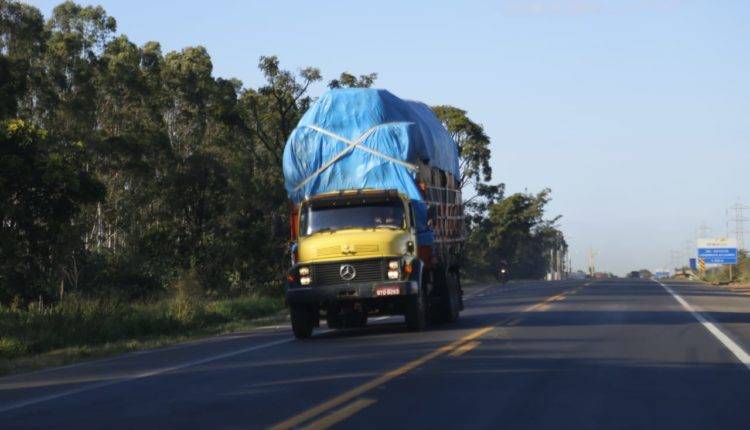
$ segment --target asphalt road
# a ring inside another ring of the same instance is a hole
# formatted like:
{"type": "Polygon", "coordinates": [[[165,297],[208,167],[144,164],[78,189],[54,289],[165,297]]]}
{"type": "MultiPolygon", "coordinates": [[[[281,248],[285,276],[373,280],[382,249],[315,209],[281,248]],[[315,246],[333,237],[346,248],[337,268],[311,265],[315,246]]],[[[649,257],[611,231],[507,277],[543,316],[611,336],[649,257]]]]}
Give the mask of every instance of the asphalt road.
{"type": "Polygon", "coordinates": [[[159,428],[401,428],[420,429],[467,428],[686,429],[749,428],[750,420],[750,297],[704,285],[631,280],[534,282],[472,289],[458,324],[435,326],[423,333],[407,332],[397,317],[377,321],[360,330],[319,331],[312,340],[293,341],[289,327],[269,328],[214,338],[167,348],[0,379],[0,429],[53,428],[159,428]]]}

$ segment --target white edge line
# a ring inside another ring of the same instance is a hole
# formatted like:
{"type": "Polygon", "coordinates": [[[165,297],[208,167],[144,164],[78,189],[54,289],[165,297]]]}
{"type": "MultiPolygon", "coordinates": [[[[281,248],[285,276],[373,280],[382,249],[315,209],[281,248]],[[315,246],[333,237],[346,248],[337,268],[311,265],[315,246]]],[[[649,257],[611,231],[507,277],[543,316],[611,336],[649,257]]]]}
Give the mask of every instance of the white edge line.
{"type": "MultiPolygon", "coordinates": [[[[180,364],[134,374],[128,377],[91,384],[75,389],[65,391],[58,393],[14,403],[0,408],[1,413],[52,400],[87,391],[158,375],[208,363],[228,358],[242,354],[294,341],[294,338],[283,339],[234,351],[197,360],[186,362],[180,364]]],[[[322,334],[332,330],[326,330],[319,333],[322,334]]]]}
{"type": "Polygon", "coordinates": [[[162,346],[158,346],[146,349],[129,351],[102,358],[86,360],[64,365],[45,368],[29,372],[4,375],[0,378],[0,383],[4,380],[31,376],[90,365],[97,365],[119,360],[156,353],[172,351],[209,344],[215,341],[221,341],[221,338],[240,335],[249,337],[256,333],[256,331],[263,330],[290,328],[291,324],[278,324],[274,325],[251,327],[245,330],[223,333],[179,342],[162,346]]]}
{"type": "Polygon", "coordinates": [[[732,352],[739,361],[744,364],[747,369],[750,370],[750,355],[739,345],[733,340],[716,325],[691,306],[688,302],[675,292],[669,286],[659,281],[655,281],[660,285],[668,292],[699,322],[718,340],[731,352],[732,352]]]}

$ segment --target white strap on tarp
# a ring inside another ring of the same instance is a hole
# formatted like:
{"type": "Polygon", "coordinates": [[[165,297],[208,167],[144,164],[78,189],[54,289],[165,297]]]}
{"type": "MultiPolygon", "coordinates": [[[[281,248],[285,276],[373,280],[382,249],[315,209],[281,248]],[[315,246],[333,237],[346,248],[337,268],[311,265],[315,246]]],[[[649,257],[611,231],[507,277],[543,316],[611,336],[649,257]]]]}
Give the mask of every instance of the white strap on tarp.
{"type": "Polygon", "coordinates": [[[296,186],[294,190],[295,192],[328,168],[338,160],[355,148],[357,148],[386,160],[403,166],[414,171],[418,170],[417,166],[389,156],[371,148],[361,145],[369,136],[379,128],[394,124],[392,123],[385,123],[370,128],[353,141],[329,131],[315,125],[307,125],[305,126],[317,132],[343,142],[347,144],[347,148],[337,154],[296,186]]]}

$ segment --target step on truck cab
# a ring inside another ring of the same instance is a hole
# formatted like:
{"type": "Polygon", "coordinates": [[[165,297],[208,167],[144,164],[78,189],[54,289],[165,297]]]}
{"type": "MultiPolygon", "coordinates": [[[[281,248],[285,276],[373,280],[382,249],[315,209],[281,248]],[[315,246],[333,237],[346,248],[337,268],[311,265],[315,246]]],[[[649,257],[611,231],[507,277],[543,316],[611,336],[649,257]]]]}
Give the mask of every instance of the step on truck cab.
{"type": "Polygon", "coordinates": [[[457,177],[457,147],[430,109],[421,103],[404,101],[383,90],[331,90],[313,104],[291,136],[285,148],[284,165],[286,184],[291,203],[292,264],[286,276],[286,301],[290,309],[293,331],[297,338],[308,338],[324,316],[330,328],[362,327],[372,315],[404,315],[407,327],[421,331],[429,321],[454,321],[463,307],[459,275],[463,241],[463,209],[457,177]]]}

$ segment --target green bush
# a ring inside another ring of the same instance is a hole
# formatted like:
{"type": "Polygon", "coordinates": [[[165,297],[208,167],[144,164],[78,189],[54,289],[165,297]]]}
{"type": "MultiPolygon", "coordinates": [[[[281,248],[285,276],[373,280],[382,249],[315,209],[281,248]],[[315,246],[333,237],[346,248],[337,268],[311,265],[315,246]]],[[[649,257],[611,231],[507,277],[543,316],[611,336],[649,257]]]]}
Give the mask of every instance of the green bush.
{"type": "Polygon", "coordinates": [[[138,340],[216,332],[224,328],[256,318],[273,314],[283,308],[283,301],[279,298],[251,295],[218,300],[207,300],[204,296],[194,274],[188,272],[179,278],[174,287],[174,296],[147,303],[130,303],[122,300],[109,298],[85,298],[73,295],[68,296],[60,303],[47,307],[35,305],[24,308],[0,307],[0,358],[9,359],[40,354],[62,348],[95,346],[121,341],[138,340]]]}
{"type": "MultiPolygon", "coordinates": [[[[737,282],[750,282],[750,258],[745,251],[741,251],[738,264],[731,267],[732,275],[732,281],[737,282]]],[[[730,279],[730,270],[729,266],[723,266],[709,269],[703,276],[703,280],[709,282],[728,282],[730,279]]]]}

